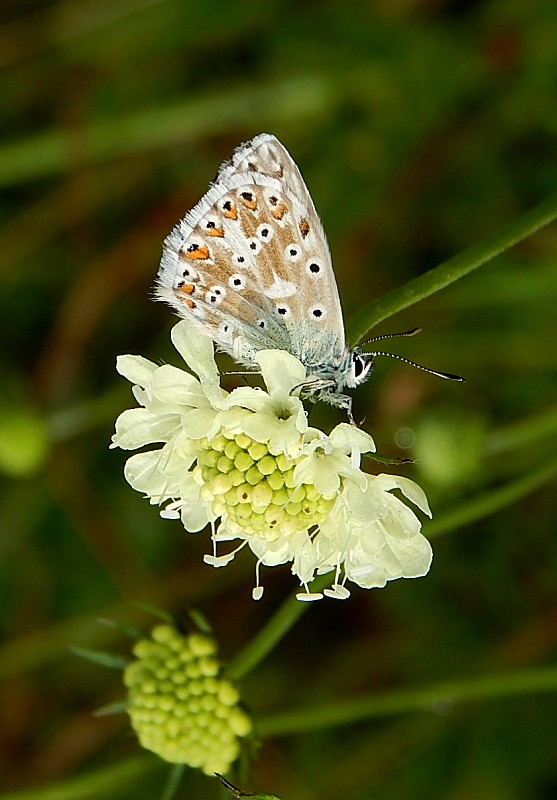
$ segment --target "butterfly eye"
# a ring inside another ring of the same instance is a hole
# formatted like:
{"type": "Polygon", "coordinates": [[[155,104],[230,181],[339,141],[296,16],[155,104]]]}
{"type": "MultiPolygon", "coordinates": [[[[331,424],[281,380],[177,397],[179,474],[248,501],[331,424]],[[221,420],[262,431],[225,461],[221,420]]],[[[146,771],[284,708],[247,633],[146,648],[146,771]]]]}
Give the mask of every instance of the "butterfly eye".
{"type": "Polygon", "coordinates": [[[356,353],[352,353],[352,382],[347,385],[356,386],[365,381],[369,374],[373,366],[373,359],[367,359],[356,353]]]}

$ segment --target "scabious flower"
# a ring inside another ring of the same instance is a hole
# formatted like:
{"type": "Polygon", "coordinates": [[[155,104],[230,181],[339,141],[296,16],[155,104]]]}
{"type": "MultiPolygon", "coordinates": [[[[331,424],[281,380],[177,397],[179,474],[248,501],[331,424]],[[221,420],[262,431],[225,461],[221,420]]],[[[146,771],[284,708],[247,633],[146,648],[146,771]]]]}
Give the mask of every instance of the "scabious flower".
{"type": "Polygon", "coordinates": [[[149,639],[137,641],[133,651],[136,659],[125,668],[124,681],[128,689],[127,708],[132,725],[143,747],[154,752],[166,761],[187,764],[210,775],[216,772],[227,772],[238,756],[240,747],[239,739],[248,735],[252,727],[251,720],[238,703],[239,695],[234,685],[222,677],[214,639],[196,632],[185,637],[172,626],[167,624],[154,627],[149,639]]]}
{"type": "Polygon", "coordinates": [[[371,436],[353,425],[341,422],[329,435],[309,426],[301,400],[290,392],[306,379],[305,367],[294,357],[285,351],[260,351],[256,357],[267,390],[242,386],[229,393],[221,388],[211,340],[192,329],[186,321],[179,321],[171,331],[172,342],[193,373],[168,365],[159,366],[139,356],[119,356],[116,369],[134,384],[133,393],[140,407],[124,411],[118,418],[112,445],[131,450],[157,444],[161,446],[132,455],[125,464],[125,477],[134,489],[146,495],[152,504],[161,505],[163,518],[180,518],[187,531],[196,532],[210,524],[213,550],[204,560],[216,567],[227,565],[241,548],[248,546],[257,557],[257,580],[253,595],[258,600],[263,591],[259,583],[259,565],[274,566],[289,562],[305,590],[297,596],[303,600],[320,599],[323,593],[309,591],[315,575],[333,572],[332,584],[323,594],[339,599],[348,598],[347,580],[365,588],[381,587],[393,579],[426,575],[432,559],[431,546],[421,533],[421,522],[396,491],[430,517],[428,502],[421,488],[409,479],[386,474],[372,475],[360,470],[361,455],[376,450],[371,436]],[[240,542],[225,554],[219,552],[223,542],[240,542]]]}

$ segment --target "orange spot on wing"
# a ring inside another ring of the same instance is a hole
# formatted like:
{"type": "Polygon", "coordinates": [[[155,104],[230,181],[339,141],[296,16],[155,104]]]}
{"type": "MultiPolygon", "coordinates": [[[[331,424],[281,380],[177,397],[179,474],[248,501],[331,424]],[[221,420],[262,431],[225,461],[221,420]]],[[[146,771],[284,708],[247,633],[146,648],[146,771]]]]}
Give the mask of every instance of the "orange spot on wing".
{"type": "Polygon", "coordinates": [[[224,217],[234,220],[236,220],[238,216],[237,211],[234,205],[230,205],[230,208],[225,208],[225,209],[223,213],[224,217]]]}
{"type": "Polygon", "coordinates": [[[305,238],[308,234],[310,230],[310,226],[308,220],[304,218],[300,220],[299,225],[300,232],[303,238],[306,239],[305,238]]]}
{"type": "Polygon", "coordinates": [[[193,294],[195,288],[194,284],[183,284],[182,286],[178,287],[179,291],[185,294],[189,295],[193,294]]]}
{"type": "Polygon", "coordinates": [[[191,309],[195,309],[196,307],[196,305],[193,300],[190,299],[192,298],[186,297],[185,300],[187,306],[191,309]]]}
{"type": "Polygon", "coordinates": [[[224,230],[221,228],[216,228],[216,227],[208,230],[209,235],[215,237],[224,237],[224,230]]]}
{"type": "Polygon", "coordinates": [[[197,247],[195,250],[186,250],[186,258],[193,260],[203,260],[209,258],[209,251],[206,246],[197,247]]]}
{"type": "Polygon", "coordinates": [[[271,212],[272,216],[276,219],[281,220],[287,211],[288,209],[286,203],[281,203],[275,207],[271,212]]]}
{"type": "Polygon", "coordinates": [[[252,192],[242,192],[239,196],[240,202],[250,210],[255,210],[257,207],[257,200],[253,196],[252,192]]]}

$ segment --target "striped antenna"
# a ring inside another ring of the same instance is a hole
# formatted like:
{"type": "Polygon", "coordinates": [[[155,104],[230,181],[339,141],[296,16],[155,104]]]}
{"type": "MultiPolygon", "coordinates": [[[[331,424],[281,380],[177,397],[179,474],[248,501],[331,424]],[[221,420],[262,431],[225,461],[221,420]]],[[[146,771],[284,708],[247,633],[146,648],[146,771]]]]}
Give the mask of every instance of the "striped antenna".
{"type": "MultiPolygon", "coordinates": [[[[421,365],[409,359],[395,354],[382,351],[364,352],[362,355],[370,356],[374,358],[378,356],[384,356],[396,359],[423,371],[441,378],[460,382],[464,382],[465,378],[456,374],[438,371],[421,365]]],[[[362,343],[362,346],[381,340],[390,338],[407,337],[413,336],[421,332],[422,328],[418,327],[405,332],[389,334],[384,334],[370,339],[362,343]]]]}

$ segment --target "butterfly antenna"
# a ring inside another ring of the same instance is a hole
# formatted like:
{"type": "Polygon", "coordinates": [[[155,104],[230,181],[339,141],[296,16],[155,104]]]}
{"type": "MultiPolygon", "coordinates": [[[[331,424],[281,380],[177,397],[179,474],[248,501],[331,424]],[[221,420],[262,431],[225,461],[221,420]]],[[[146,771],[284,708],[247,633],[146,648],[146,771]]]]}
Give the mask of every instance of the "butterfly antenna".
{"type": "Polygon", "coordinates": [[[362,347],[370,343],[381,340],[392,338],[406,337],[410,337],[420,333],[423,329],[421,327],[417,327],[408,331],[397,333],[389,333],[377,336],[363,342],[358,347],[362,347]]]}
{"type": "MultiPolygon", "coordinates": [[[[391,353],[380,351],[361,353],[374,358],[378,356],[385,356],[393,358],[403,362],[423,371],[441,378],[461,382],[465,382],[465,378],[455,374],[438,371],[421,365],[404,357],[391,353]]],[[[384,334],[370,339],[362,343],[360,347],[373,342],[391,338],[406,337],[414,336],[422,331],[422,327],[417,327],[408,331],[397,333],[384,334]]]]}
{"type": "Polygon", "coordinates": [[[423,371],[441,378],[461,382],[465,382],[465,378],[455,374],[438,371],[424,366],[401,356],[391,353],[379,351],[368,353],[362,353],[362,355],[366,355],[374,358],[378,356],[387,356],[396,359],[423,371]]]}

